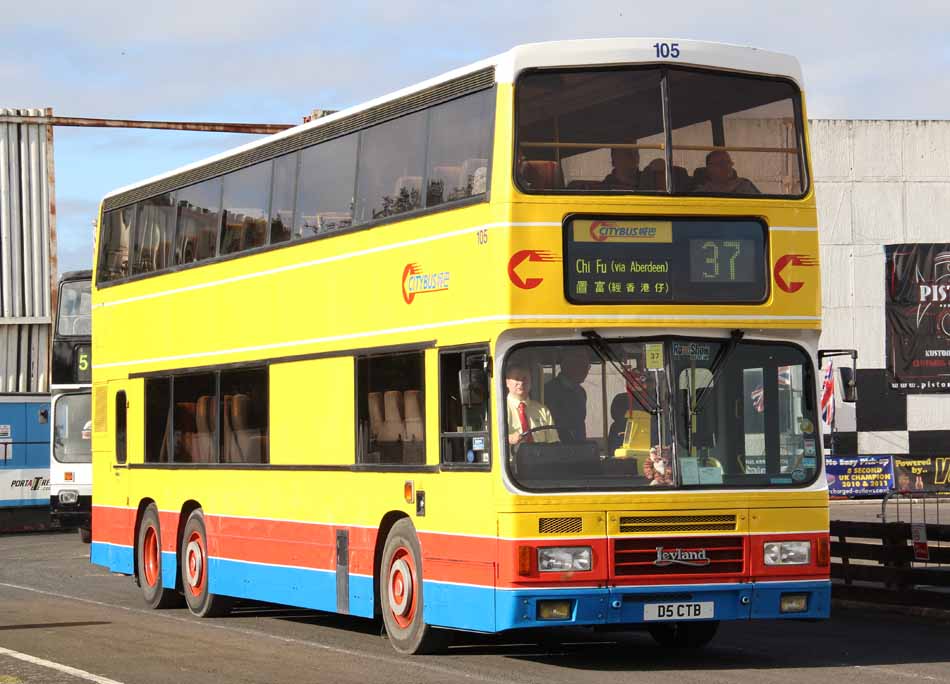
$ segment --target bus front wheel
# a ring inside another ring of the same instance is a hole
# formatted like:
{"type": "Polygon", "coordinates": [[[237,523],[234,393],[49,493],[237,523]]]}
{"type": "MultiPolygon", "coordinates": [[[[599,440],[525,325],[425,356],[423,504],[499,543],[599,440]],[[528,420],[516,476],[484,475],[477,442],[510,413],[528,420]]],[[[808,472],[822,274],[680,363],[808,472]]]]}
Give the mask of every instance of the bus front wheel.
{"type": "Polygon", "coordinates": [[[430,626],[424,622],[421,549],[411,521],[403,518],[393,525],[386,540],[380,567],[379,596],[383,619],[390,642],[397,651],[406,654],[432,653],[445,646],[445,633],[430,626]]]}
{"type": "Polygon", "coordinates": [[[712,640],[716,633],[719,625],[719,621],[701,621],[697,622],[674,622],[653,624],[648,626],[648,630],[651,635],[661,646],[669,648],[701,648],[705,646],[712,640]]]}
{"type": "Polygon", "coordinates": [[[162,579],[161,530],[157,507],[153,503],[146,508],[139,525],[136,548],[137,560],[136,566],[137,579],[147,605],[154,609],[170,608],[181,604],[180,597],[174,589],[163,588],[162,579]]]}
{"type": "Polygon", "coordinates": [[[180,567],[185,599],[190,612],[199,617],[218,617],[228,613],[233,601],[228,597],[209,593],[209,567],[207,534],[201,508],[194,510],[187,519],[182,538],[180,567]]]}

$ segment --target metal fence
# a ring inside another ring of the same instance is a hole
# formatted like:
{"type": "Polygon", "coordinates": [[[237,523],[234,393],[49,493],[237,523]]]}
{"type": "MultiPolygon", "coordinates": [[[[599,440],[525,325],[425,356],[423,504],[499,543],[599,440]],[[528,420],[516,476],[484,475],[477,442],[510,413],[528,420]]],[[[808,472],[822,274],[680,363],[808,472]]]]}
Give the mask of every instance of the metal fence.
{"type": "Polygon", "coordinates": [[[831,521],[832,577],[835,581],[834,597],[884,603],[950,609],[950,497],[940,493],[895,491],[886,495],[882,502],[881,522],[831,521]]]}

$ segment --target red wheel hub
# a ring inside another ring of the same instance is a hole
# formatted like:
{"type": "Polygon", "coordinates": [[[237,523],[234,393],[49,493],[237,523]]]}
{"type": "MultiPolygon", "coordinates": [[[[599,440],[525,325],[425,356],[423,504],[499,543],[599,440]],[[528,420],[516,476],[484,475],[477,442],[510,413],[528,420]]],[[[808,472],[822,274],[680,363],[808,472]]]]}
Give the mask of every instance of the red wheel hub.
{"type": "Polygon", "coordinates": [[[187,587],[193,596],[199,597],[203,592],[205,586],[207,574],[207,560],[204,541],[199,531],[193,531],[189,536],[186,543],[184,560],[186,572],[187,587]]]}
{"type": "Polygon", "coordinates": [[[418,604],[419,584],[417,572],[411,551],[404,547],[399,547],[393,555],[389,563],[388,582],[388,595],[390,611],[395,622],[403,629],[408,628],[413,622],[417,609],[418,604]]]}
{"type": "Polygon", "coordinates": [[[143,569],[144,579],[148,586],[154,587],[158,581],[160,572],[160,553],[158,541],[158,535],[154,526],[149,525],[145,531],[143,546],[143,569]]]}

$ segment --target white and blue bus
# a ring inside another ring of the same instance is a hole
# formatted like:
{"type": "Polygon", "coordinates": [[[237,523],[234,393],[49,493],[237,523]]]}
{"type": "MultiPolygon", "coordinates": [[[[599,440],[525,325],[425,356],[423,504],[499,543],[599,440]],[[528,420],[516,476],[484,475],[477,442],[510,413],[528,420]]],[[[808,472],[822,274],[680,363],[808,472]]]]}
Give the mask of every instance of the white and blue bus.
{"type": "Polygon", "coordinates": [[[49,449],[49,502],[52,521],[62,527],[77,527],[84,542],[88,543],[90,538],[91,492],[92,484],[91,442],[91,270],[67,272],[60,279],[57,313],[52,346],[52,437],[49,449]]]}

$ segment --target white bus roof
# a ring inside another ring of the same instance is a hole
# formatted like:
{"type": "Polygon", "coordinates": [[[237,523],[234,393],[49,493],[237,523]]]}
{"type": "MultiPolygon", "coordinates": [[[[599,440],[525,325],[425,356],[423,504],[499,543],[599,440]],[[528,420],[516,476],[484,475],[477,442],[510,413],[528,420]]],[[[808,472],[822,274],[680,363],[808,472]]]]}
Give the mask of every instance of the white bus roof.
{"type": "Polygon", "coordinates": [[[296,135],[305,130],[324,126],[362,111],[489,67],[494,67],[496,83],[513,83],[520,72],[534,68],[597,66],[661,63],[682,66],[696,66],[789,78],[802,87],[801,71],[797,59],[788,55],[754,48],[721,43],[665,38],[611,38],[556,41],[520,45],[493,57],[462,67],[335,113],[178,168],[115,190],[107,194],[108,198],[267,144],[279,139],[296,135]],[[656,44],[677,45],[680,57],[658,58],[656,44]]]}

